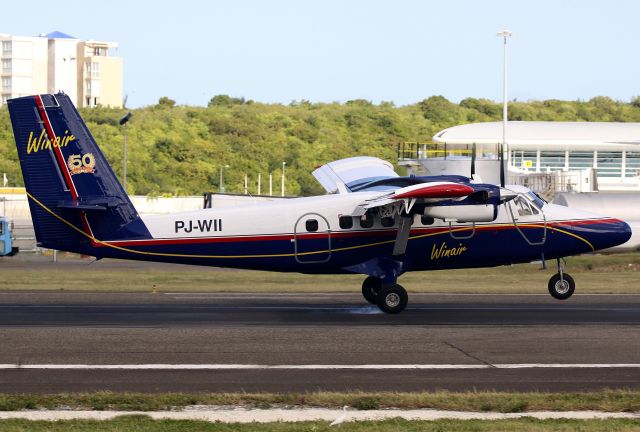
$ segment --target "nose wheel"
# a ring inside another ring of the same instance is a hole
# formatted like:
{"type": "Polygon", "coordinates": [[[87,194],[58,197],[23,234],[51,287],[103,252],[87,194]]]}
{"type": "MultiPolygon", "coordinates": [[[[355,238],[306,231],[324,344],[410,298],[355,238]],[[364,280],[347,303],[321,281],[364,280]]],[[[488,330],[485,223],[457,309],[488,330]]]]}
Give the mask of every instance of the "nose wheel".
{"type": "Polygon", "coordinates": [[[558,272],[550,278],[548,285],[549,293],[555,298],[559,300],[565,300],[572,296],[575,290],[575,281],[569,274],[565,273],[562,265],[560,259],[558,259],[558,272]]]}

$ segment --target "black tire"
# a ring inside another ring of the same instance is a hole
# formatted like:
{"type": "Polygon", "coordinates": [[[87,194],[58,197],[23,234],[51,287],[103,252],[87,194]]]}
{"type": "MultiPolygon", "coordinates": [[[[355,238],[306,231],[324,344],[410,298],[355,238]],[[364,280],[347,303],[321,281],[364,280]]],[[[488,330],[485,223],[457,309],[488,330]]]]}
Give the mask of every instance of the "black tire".
{"type": "Polygon", "coordinates": [[[406,308],[408,301],[408,296],[406,290],[401,285],[395,284],[390,284],[388,285],[384,285],[378,294],[377,301],[378,307],[384,312],[390,314],[396,314],[401,312],[406,308]]]}
{"type": "Polygon", "coordinates": [[[363,281],[362,288],[362,293],[364,297],[368,302],[372,304],[377,305],[377,298],[383,284],[381,279],[373,276],[369,276],[363,281]]]}
{"type": "Polygon", "coordinates": [[[562,280],[559,273],[557,273],[551,277],[548,284],[548,289],[550,294],[555,298],[559,300],[563,300],[567,299],[572,296],[575,290],[575,283],[572,277],[568,273],[563,273],[562,280]]]}

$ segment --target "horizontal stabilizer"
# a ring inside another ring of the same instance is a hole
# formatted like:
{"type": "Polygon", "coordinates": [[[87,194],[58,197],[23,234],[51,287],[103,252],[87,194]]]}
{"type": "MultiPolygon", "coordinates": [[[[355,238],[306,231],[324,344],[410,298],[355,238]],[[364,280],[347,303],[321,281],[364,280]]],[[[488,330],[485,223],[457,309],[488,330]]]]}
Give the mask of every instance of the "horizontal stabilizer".
{"type": "Polygon", "coordinates": [[[57,208],[64,209],[74,210],[91,211],[105,211],[109,208],[105,205],[85,204],[69,202],[64,202],[57,205],[57,208]]]}
{"type": "Polygon", "coordinates": [[[105,196],[103,197],[86,198],[77,200],[78,201],[70,200],[62,201],[58,203],[57,207],[63,209],[90,211],[104,211],[128,204],[120,198],[116,197],[109,197],[105,196]]]}

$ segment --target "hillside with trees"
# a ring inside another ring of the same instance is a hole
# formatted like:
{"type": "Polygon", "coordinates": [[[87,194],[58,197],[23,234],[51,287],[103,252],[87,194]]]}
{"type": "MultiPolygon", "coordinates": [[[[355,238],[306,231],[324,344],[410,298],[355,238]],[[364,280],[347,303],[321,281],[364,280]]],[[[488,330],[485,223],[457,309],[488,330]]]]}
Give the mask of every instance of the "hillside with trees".
{"type": "MultiPolygon", "coordinates": [[[[249,175],[249,193],[257,193],[257,174],[262,174],[262,193],[268,192],[268,178],[270,171],[274,177],[274,194],[279,194],[282,162],[286,162],[286,192],[290,195],[309,195],[323,192],[310,173],[316,167],[332,160],[359,155],[375,156],[396,163],[396,143],[407,141],[428,141],[438,131],[457,124],[500,120],[502,104],[484,99],[467,98],[456,104],[441,96],[433,96],[413,105],[397,107],[390,103],[373,104],[365,100],[355,100],[344,103],[312,103],[305,101],[293,102],[289,105],[261,103],[225,95],[213,96],[207,107],[176,106],[174,101],[163,96],[156,105],[132,110],[133,115],[127,126],[127,185],[129,194],[146,195],[197,195],[207,191],[217,191],[219,186],[219,169],[224,166],[224,181],[227,192],[243,192],[245,172],[249,175]]],[[[640,96],[627,103],[600,96],[587,101],[570,101],[550,100],[509,103],[509,120],[640,122],[640,96]]],[[[127,110],[97,107],[81,109],[81,114],[117,174],[122,173],[122,127],[117,123],[127,110]]],[[[3,107],[0,112],[0,173],[7,173],[11,185],[23,185],[7,108],[3,107]]]]}

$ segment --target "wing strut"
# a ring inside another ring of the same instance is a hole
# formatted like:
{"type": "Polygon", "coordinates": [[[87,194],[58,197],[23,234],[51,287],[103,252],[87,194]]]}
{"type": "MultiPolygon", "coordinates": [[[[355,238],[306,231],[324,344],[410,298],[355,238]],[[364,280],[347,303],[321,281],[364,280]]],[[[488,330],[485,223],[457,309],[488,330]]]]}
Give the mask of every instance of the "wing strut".
{"type": "Polygon", "coordinates": [[[400,225],[398,229],[393,251],[393,256],[400,256],[404,255],[406,250],[410,233],[413,217],[409,216],[403,215],[400,220],[400,225]]]}

